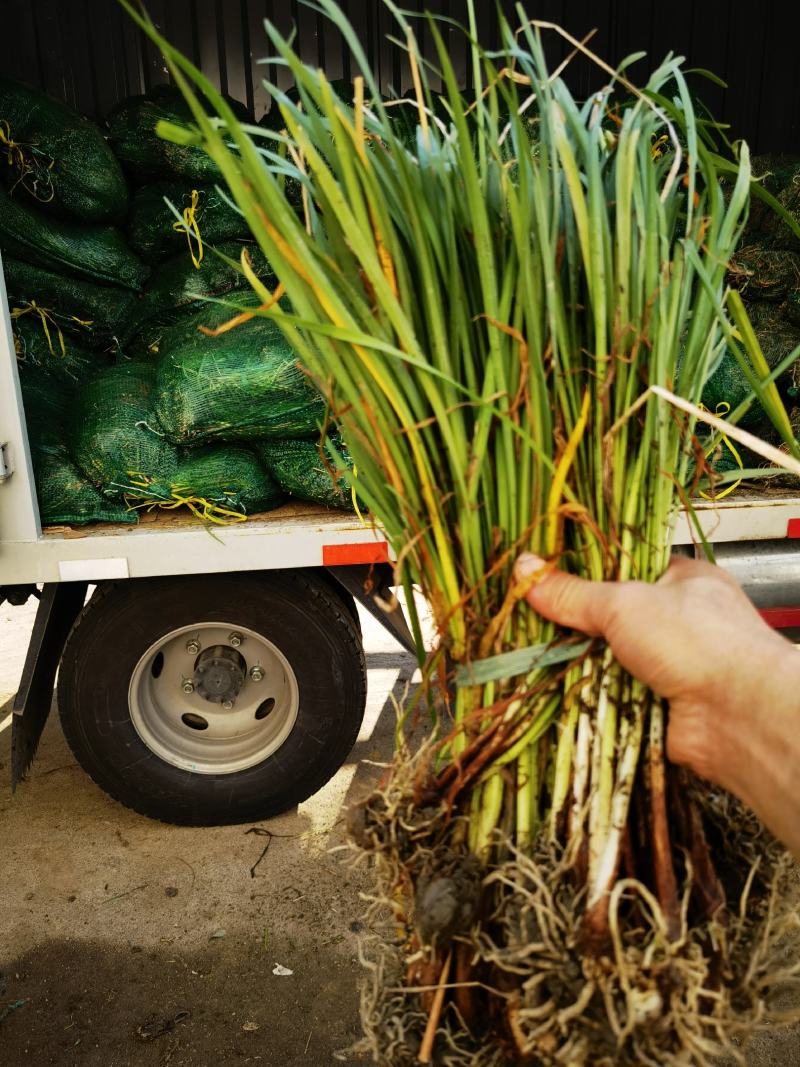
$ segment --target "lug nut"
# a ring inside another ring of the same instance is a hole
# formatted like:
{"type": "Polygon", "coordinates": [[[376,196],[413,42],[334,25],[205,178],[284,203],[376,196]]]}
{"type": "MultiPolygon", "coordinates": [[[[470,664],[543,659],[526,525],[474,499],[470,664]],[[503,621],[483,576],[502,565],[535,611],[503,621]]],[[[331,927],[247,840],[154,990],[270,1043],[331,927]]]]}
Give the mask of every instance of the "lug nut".
{"type": "Polygon", "coordinates": [[[194,685],[191,680],[188,679],[183,682],[182,687],[184,694],[191,695],[194,691],[194,685]]]}
{"type": "Polygon", "coordinates": [[[195,655],[199,653],[200,649],[200,642],[196,639],[190,639],[186,644],[186,652],[191,655],[195,655]]]}
{"type": "Polygon", "coordinates": [[[263,680],[264,676],[264,672],[261,666],[256,665],[251,668],[250,672],[250,676],[251,680],[255,682],[259,682],[263,680]]]}
{"type": "Polygon", "coordinates": [[[222,705],[223,709],[227,710],[231,710],[233,707],[233,701],[229,700],[225,700],[222,705]]]}
{"type": "Polygon", "coordinates": [[[243,642],[243,636],[238,632],[232,632],[229,636],[229,643],[232,647],[236,648],[240,646],[243,642]]]}

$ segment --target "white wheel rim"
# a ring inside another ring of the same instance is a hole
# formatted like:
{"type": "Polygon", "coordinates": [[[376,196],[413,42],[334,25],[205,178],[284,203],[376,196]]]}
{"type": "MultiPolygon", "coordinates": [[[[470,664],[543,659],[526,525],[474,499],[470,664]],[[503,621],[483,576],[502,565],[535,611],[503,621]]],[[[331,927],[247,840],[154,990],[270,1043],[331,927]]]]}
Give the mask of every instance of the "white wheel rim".
{"type": "Polygon", "coordinates": [[[134,726],[143,743],[160,758],[173,766],[199,774],[232,774],[263,762],[283,745],[296,724],[299,702],[297,679],[286,657],[272,642],[253,631],[234,623],[208,622],[175,629],[152,644],[136,664],[129,686],[129,711],[134,726]],[[230,709],[212,701],[198,691],[186,692],[183,688],[197,679],[196,664],[203,652],[218,646],[235,648],[245,661],[245,679],[230,709]],[[242,638],[238,647],[229,643],[232,633],[242,638]],[[250,673],[260,669],[263,675],[258,681],[250,673]],[[196,653],[191,642],[199,644],[196,653]]]}

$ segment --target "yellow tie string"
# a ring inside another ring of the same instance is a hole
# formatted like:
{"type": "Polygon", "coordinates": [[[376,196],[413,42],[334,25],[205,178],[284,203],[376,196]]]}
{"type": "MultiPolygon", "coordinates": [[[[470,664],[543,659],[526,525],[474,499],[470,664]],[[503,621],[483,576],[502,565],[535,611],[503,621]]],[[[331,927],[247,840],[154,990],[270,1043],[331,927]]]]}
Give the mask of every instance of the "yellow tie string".
{"type": "MultiPolygon", "coordinates": [[[[47,343],[50,354],[55,357],[59,357],[59,353],[55,350],[50,329],[51,325],[56,332],[60,350],[60,358],[64,358],[66,354],[66,347],[62,331],[58,323],[55,313],[49,309],[39,306],[35,301],[31,301],[20,307],[14,307],[11,311],[11,319],[16,320],[28,314],[34,314],[39,318],[47,343]]],[[[93,320],[84,320],[74,316],[67,316],[68,320],[88,329],[93,325],[93,320]]]]}
{"type": "Polygon", "coordinates": [[[27,314],[33,314],[39,317],[46,340],[50,354],[54,357],[58,355],[54,347],[50,329],[51,324],[57,333],[60,350],[60,357],[64,358],[67,354],[63,334],[52,312],[37,305],[35,301],[31,302],[23,307],[14,307],[11,311],[11,319],[15,320],[27,314]]]}
{"type": "MultiPolygon", "coordinates": [[[[192,494],[188,488],[178,485],[171,485],[169,499],[159,499],[130,492],[125,493],[125,501],[129,510],[145,510],[150,511],[156,508],[163,510],[174,510],[185,506],[197,518],[204,522],[225,526],[247,521],[246,515],[229,507],[192,494]]],[[[135,471],[128,471],[128,475],[131,480],[131,486],[147,491],[153,484],[153,479],[135,471]]],[[[223,496],[229,497],[233,495],[223,491],[223,496]]]]}
{"type": "Polygon", "coordinates": [[[25,154],[21,146],[12,137],[9,123],[5,119],[0,122],[0,143],[7,151],[7,160],[8,164],[18,170],[22,170],[26,165],[26,159],[25,154]]]}
{"type": "Polygon", "coordinates": [[[358,477],[358,469],[356,465],[354,465],[352,470],[351,493],[351,497],[354,510],[358,518],[362,524],[367,525],[367,521],[361,511],[357,497],[356,486],[356,481],[358,477]]]}
{"type": "Polygon", "coordinates": [[[183,221],[176,221],[173,225],[173,230],[186,233],[190,254],[195,268],[199,269],[204,256],[204,248],[197,217],[200,195],[198,189],[193,189],[191,195],[191,204],[183,212],[183,221]],[[197,242],[197,251],[195,251],[193,240],[197,242]]]}
{"type": "Polygon", "coordinates": [[[660,159],[664,152],[664,148],[663,146],[669,142],[669,136],[665,134],[652,142],[651,147],[651,156],[654,161],[660,159]]]}
{"type": "Polygon", "coordinates": [[[0,120],[0,147],[6,148],[7,164],[19,173],[17,180],[11,188],[12,194],[17,184],[21,184],[39,203],[47,203],[53,200],[55,193],[51,173],[55,164],[54,158],[46,159],[33,146],[20,144],[13,139],[10,126],[7,120],[0,120]],[[38,187],[42,178],[46,178],[47,188],[47,195],[41,196],[38,187]],[[29,185],[28,178],[32,175],[33,179],[29,185]]]}
{"type": "MultiPolygon", "coordinates": [[[[711,496],[701,490],[700,494],[703,499],[710,500],[720,500],[727,496],[742,484],[743,479],[740,478],[722,491],[711,496]]],[[[733,456],[740,470],[744,470],[744,464],[736,447],[726,435],[722,433],[721,440],[733,456]]],[[[715,413],[718,417],[722,418],[730,412],[731,405],[726,401],[722,401],[717,404],[715,413]]],[[[717,445],[712,445],[705,452],[705,458],[708,459],[716,449],[717,445]]],[[[709,410],[701,403],[699,407],[703,410],[709,410]]]]}

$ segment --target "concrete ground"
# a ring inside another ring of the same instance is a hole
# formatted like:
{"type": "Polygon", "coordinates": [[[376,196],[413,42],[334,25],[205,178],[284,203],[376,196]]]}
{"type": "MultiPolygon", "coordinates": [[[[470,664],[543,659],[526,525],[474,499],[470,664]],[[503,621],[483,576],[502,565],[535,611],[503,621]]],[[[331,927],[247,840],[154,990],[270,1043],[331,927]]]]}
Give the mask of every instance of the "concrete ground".
{"type": "MultiPolygon", "coordinates": [[[[349,760],[330,784],[296,811],[258,825],[213,829],[177,828],[150,821],[112,802],[77,766],[53,714],[29,778],[12,797],[8,788],[11,730],[0,733],[0,809],[2,932],[0,940],[0,1065],[203,1067],[247,1063],[296,1067],[328,1064],[358,1036],[357,941],[363,872],[349,869],[342,854],[328,851],[342,842],[342,808],[382,773],[373,763],[389,758],[395,718],[390,695],[400,696],[416,662],[367,617],[363,618],[369,671],[369,705],[360,738],[349,760]],[[292,974],[273,974],[277,964],[292,974]]],[[[0,707],[16,689],[35,609],[0,607],[0,707]]]]}
{"type": "MultiPolygon", "coordinates": [[[[364,728],[349,761],[329,785],[294,812],[255,827],[188,829],[157,824],[126,810],[103,794],[76,765],[53,715],[30,776],[12,798],[8,788],[11,730],[0,733],[0,809],[2,933],[0,940],[0,1063],[5,1067],[129,1067],[226,1067],[250,1063],[270,1067],[309,1067],[358,1061],[345,1051],[358,1035],[357,934],[361,930],[359,892],[367,886],[363,871],[349,868],[342,853],[329,851],[342,841],[342,807],[374,782],[392,749],[393,702],[412,675],[415,661],[367,617],[363,620],[369,672],[369,702],[364,728]]],[[[35,606],[16,609],[0,606],[0,708],[17,687],[35,606]]],[[[800,1035],[776,1032],[761,1040],[748,1061],[754,1067],[800,1066],[800,1035]]]]}

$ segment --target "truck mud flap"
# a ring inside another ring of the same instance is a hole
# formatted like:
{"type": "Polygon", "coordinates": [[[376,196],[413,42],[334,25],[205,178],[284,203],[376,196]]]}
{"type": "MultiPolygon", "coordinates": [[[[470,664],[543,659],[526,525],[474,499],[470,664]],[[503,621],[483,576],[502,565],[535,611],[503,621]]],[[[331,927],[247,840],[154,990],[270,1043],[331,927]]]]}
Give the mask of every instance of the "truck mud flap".
{"type": "Polygon", "coordinates": [[[88,584],[84,582],[50,583],[43,587],[19,689],[13,703],[12,742],[12,787],[14,791],[31,765],[52,705],[55,678],[62,652],[68,636],[85,602],[88,584]]]}

